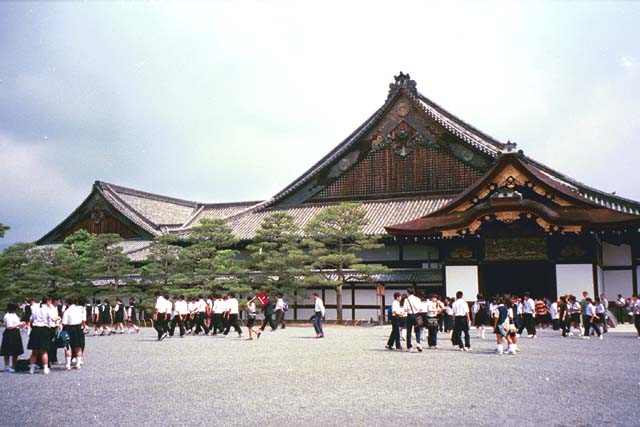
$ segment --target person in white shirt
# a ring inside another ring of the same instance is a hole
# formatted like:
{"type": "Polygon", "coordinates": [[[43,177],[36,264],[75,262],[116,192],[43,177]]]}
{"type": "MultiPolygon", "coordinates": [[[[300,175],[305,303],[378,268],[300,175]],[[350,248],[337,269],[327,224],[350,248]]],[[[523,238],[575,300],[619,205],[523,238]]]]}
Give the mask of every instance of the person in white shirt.
{"type": "Polygon", "coordinates": [[[280,327],[284,330],[286,326],[285,319],[286,309],[287,307],[282,294],[278,293],[276,296],[275,313],[276,319],[275,324],[276,322],[276,328],[280,327]]]}
{"type": "Polygon", "coordinates": [[[43,373],[46,375],[50,373],[48,365],[48,350],[52,339],[49,325],[51,321],[51,312],[46,305],[51,302],[51,297],[43,297],[41,304],[35,303],[31,306],[31,318],[30,320],[32,328],[27,347],[32,351],[30,358],[30,374],[35,373],[37,360],[41,357],[43,368],[43,373]]]}
{"type": "Polygon", "coordinates": [[[50,318],[49,325],[51,336],[50,346],[48,352],[48,358],[49,366],[59,363],[58,362],[57,352],[58,353],[57,339],[59,332],[60,322],[61,318],[60,316],[63,311],[62,306],[58,297],[56,297],[47,303],[47,308],[50,312],[50,318]]]}
{"type": "Polygon", "coordinates": [[[113,307],[114,329],[114,333],[118,333],[118,329],[120,329],[120,334],[124,334],[125,311],[125,307],[120,297],[117,297],[115,303],[113,307]]]}
{"type": "Polygon", "coordinates": [[[636,294],[633,294],[632,297],[631,303],[632,307],[632,311],[633,321],[638,334],[638,339],[640,339],[640,300],[636,294]]]}
{"type": "Polygon", "coordinates": [[[413,289],[408,289],[407,292],[408,296],[405,300],[403,307],[407,314],[406,343],[408,351],[411,351],[412,346],[411,339],[411,334],[413,328],[415,330],[416,344],[417,352],[422,352],[421,340],[422,324],[423,317],[422,316],[422,302],[420,298],[415,295],[413,289]]]}
{"type": "Polygon", "coordinates": [[[522,316],[523,322],[518,332],[522,335],[526,327],[527,333],[529,338],[535,338],[536,334],[536,331],[534,319],[536,314],[535,307],[535,301],[531,298],[528,292],[524,294],[524,298],[522,304],[522,316]]]}
{"type": "Polygon", "coordinates": [[[467,303],[463,298],[463,291],[457,291],[456,295],[456,299],[452,305],[454,320],[454,325],[452,339],[455,346],[457,343],[461,351],[471,351],[469,327],[470,321],[470,311],[467,303]],[[464,345],[463,344],[461,336],[463,332],[465,336],[464,345]]]}
{"type": "Polygon", "coordinates": [[[323,319],[325,315],[325,307],[323,302],[318,293],[313,292],[312,296],[314,303],[314,310],[313,323],[314,329],[316,333],[316,338],[324,338],[323,319]]]}
{"type": "Polygon", "coordinates": [[[69,298],[66,302],[70,305],[65,311],[62,318],[63,331],[67,332],[69,339],[69,345],[65,349],[65,355],[66,363],[65,368],[70,371],[71,365],[72,355],[76,360],[75,369],[80,369],[82,362],[83,350],[85,346],[85,339],[82,324],[87,319],[81,306],[76,305],[76,298],[69,298]]]}
{"type": "Polygon", "coordinates": [[[249,336],[246,340],[253,340],[252,335],[256,333],[258,340],[261,335],[261,331],[255,328],[254,328],[257,316],[256,305],[254,301],[256,297],[249,296],[246,306],[247,310],[248,317],[247,321],[247,325],[249,336]]]}
{"type": "Polygon", "coordinates": [[[428,335],[428,349],[438,349],[437,343],[438,323],[438,317],[440,313],[440,307],[438,303],[438,296],[433,293],[430,298],[426,303],[424,311],[426,312],[426,324],[428,335]]]}
{"type": "Polygon", "coordinates": [[[590,335],[591,327],[600,339],[602,336],[597,322],[598,318],[596,314],[595,307],[592,300],[589,296],[586,296],[584,300],[584,313],[583,319],[584,333],[581,339],[589,339],[590,335]]]}
{"type": "Polygon", "coordinates": [[[558,301],[556,300],[550,305],[549,310],[549,314],[551,319],[552,325],[553,330],[556,331],[560,329],[560,317],[558,305],[558,301]]]}
{"type": "Polygon", "coordinates": [[[15,372],[15,367],[17,363],[18,356],[22,355],[24,351],[22,340],[19,328],[23,327],[27,324],[21,321],[16,313],[17,309],[17,304],[9,303],[6,310],[3,320],[3,325],[5,329],[2,338],[2,342],[0,345],[0,355],[4,356],[5,372],[15,372]]]}
{"type": "Polygon", "coordinates": [[[131,333],[131,328],[133,328],[137,334],[140,332],[140,329],[136,323],[138,322],[138,314],[136,304],[134,298],[130,298],[128,307],[126,309],[126,314],[128,333],[131,333]]]}
{"type": "Polygon", "coordinates": [[[169,336],[173,336],[175,332],[176,324],[179,328],[180,337],[183,338],[185,334],[185,329],[184,322],[189,313],[188,312],[188,305],[185,299],[184,295],[179,295],[174,305],[175,312],[173,318],[171,322],[171,326],[169,332],[169,336]]]}
{"type": "Polygon", "coordinates": [[[402,350],[400,339],[400,324],[399,320],[403,314],[403,310],[400,304],[401,297],[402,297],[400,293],[397,292],[393,294],[394,300],[391,307],[391,315],[392,329],[385,348],[391,350],[395,347],[396,350],[402,350]]]}
{"type": "Polygon", "coordinates": [[[198,295],[195,310],[195,323],[196,327],[194,332],[197,336],[203,330],[205,335],[209,335],[209,329],[206,323],[206,317],[207,305],[203,295],[198,295]]]}
{"type": "Polygon", "coordinates": [[[607,333],[608,331],[607,316],[609,308],[609,303],[604,293],[603,292],[600,296],[600,300],[603,305],[604,309],[604,311],[603,316],[601,320],[602,326],[602,331],[603,333],[607,333]]]}
{"type": "Polygon", "coordinates": [[[218,295],[214,295],[214,298],[212,312],[212,326],[211,330],[213,335],[224,332],[225,326],[224,328],[223,315],[226,310],[225,306],[225,302],[223,298],[218,295]]]}
{"type": "Polygon", "coordinates": [[[235,298],[235,294],[231,293],[227,295],[226,306],[226,310],[227,325],[223,335],[227,336],[232,326],[238,334],[238,338],[242,338],[242,331],[239,322],[239,305],[237,299],[235,298]]]}
{"type": "Polygon", "coordinates": [[[167,322],[169,314],[167,311],[167,299],[158,292],[155,293],[156,298],[155,313],[153,318],[154,322],[154,329],[156,329],[158,336],[158,341],[164,340],[168,334],[168,327],[167,322]]]}

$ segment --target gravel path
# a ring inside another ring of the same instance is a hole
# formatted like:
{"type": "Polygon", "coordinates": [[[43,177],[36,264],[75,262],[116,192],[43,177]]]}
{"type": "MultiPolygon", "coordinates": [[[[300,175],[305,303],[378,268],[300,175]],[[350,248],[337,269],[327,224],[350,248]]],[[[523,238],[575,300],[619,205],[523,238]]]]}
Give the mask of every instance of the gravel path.
{"type": "Polygon", "coordinates": [[[140,334],[87,338],[87,353],[83,370],[66,372],[56,365],[50,376],[0,373],[0,426],[36,425],[41,426],[94,425],[178,426],[221,425],[253,426],[326,425],[478,425],[565,426],[640,425],[640,342],[632,331],[608,333],[604,341],[561,337],[551,331],[541,331],[538,339],[522,339],[518,356],[493,355],[494,338],[482,340],[472,337],[473,353],[461,353],[449,345],[444,334],[439,335],[440,350],[411,353],[384,350],[390,328],[326,327],[327,338],[316,340],[311,327],[291,326],[284,330],[264,333],[260,340],[240,340],[233,332],[226,338],[191,336],[156,342],[153,329],[144,329],[140,334]]]}

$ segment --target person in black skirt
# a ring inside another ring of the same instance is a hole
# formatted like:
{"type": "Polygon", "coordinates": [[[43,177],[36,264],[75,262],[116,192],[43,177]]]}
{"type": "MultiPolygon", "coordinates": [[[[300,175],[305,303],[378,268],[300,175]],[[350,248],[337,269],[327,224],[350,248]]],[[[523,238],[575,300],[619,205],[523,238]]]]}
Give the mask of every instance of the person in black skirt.
{"type": "Polygon", "coordinates": [[[27,348],[32,351],[30,358],[30,365],[29,374],[35,374],[37,360],[41,357],[44,375],[48,375],[50,372],[48,365],[48,350],[52,339],[49,325],[51,321],[51,313],[46,304],[52,301],[50,297],[44,297],[41,304],[36,303],[31,306],[31,316],[30,320],[32,328],[29,338],[27,348]]]}
{"type": "Polygon", "coordinates": [[[76,359],[75,369],[80,369],[82,363],[83,352],[85,345],[85,339],[82,324],[87,318],[82,306],[76,305],[76,298],[68,298],[68,307],[63,314],[62,321],[63,331],[66,331],[69,337],[69,344],[65,349],[65,356],[66,362],[65,369],[70,371],[72,356],[76,359]]]}
{"type": "Polygon", "coordinates": [[[137,313],[137,309],[134,298],[129,298],[129,305],[127,309],[127,317],[126,315],[127,320],[128,332],[130,333],[133,327],[137,334],[140,332],[140,328],[137,326],[138,318],[137,313]]]}
{"type": "Polygon", "coordinates": [[[484,339],[485,337],[485,326],[488,320],[488,315],[487,306],[486,302],[481,294],[477,294],[477,301],[473,304],[472,309],[473,323],[476,328],[477,332],[477,337],[484,339]]]}
{"type": "Polygon", "coordinates": [[[24,353],[23,345],[19,329],[20,328],[25,326],[25,322],[20,320],[16,313],[17,305],[10,302],[7,307],[3,322],[5,328],[0,346],[0,355],[4,356],[5,371],[10,372],[15,372],[15,367],[17,363],[18,356],[24,353]]]}
{"type": "Polygon", "coordinates": [[[101,327],[101,335],[104,335],[105,331],[109,335],[113,334],[110,326],[113,322],[113,315],[111,307],[108,299],[105,299],[99,307],[98,314],[100,329],[101,327]]]}
{"type": "Polygon", "coordinates": [[[120,334],[124,334],[125,311],[125,307],[121,299],[118,296],[116,299],[116,303],[113,308],[114,328],[114,333],[118,333],[118,329],[120,329],[120,334]]]}

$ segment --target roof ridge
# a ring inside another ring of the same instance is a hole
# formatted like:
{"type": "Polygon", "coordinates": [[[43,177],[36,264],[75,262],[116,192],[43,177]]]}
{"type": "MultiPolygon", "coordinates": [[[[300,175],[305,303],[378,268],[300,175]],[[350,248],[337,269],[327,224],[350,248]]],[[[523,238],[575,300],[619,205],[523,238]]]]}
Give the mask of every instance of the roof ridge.
{"type": "MultiPolygon", "coordinates": [[[[120,196],[108,183],[97,181],[96,184],[99,184],[98,191],[102,193],[107,198],[106,192],[108,192],[110,197],[113,197],[119,203],[136,215],[142,222],[149,226],[153,229],[153,233],[157,233],[160,226],[143,215],[137,210],[130,205],[124,200],[120,196]]],[[[129,217],[125,214],[129,219],[129,217]]]]}
{"type": "Polygon", "coordinates": [[[263,201],[240,201],[238,202],[234,202],[212,203],[205,203],[202,205],[206,210],[206,208],[221,207],[219,208],[227,207],[244,206],[242,205],[250,206],[254,206],[260,203],[265,202],[263,201]]]}
{"type": "Polygon", "coordinates": [[[432,107],[437,110],[442,114],[459,123],[473,132],[484,138],[488,139],[487,143],[488,142],[496,146],[496,148],[500,150],[504,149],[504,144],[485,132],[463,120],[459,117],[451,113],[443,107],[429,98],[422,94],[418,92],[417,94],[417,98],[428,104],[432,107]]]}
{"type": "Polygon", "coordinates": [[[149,199],[169,203],[181,205],[195,208],[199,205],[204,203],[182,199],[172,197],[144,191],[109,183],[104,181],[96,181],[96,183],[110,187],[115,192],[149,199]]]}

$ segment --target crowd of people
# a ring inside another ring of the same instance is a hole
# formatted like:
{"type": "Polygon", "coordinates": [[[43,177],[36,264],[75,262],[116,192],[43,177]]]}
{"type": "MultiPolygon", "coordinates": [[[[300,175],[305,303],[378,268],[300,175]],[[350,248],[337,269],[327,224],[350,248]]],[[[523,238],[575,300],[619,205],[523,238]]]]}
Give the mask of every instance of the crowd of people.
{"type": "Polygon", "coordinates": [[[248,340],[252,340],[254,336],[259,339],[268,325],[273,331],[286,328],[286,313],[289,308],[281,293],[275,294],[275,300],[270,299],[265,293],[261,292],[255,296],[249,295],[242,307],[233,291],[224,296],[217,294],[206,297],[202,295],[192,298],[187,298],[183,295],[177,295],[172,298],[168,295],[157,292],[155,308],[153,319],[158,341],[174,336],[177,326],[180,338],[190,334],[198,335],[227,336],[233,327],[239,338],[243,338],[243,334],[240,322],[241,311],[246,311],[246,324],[248,331],[248,340]],[[262,324],[258,329],[255,325],[258,314],[256,306],[256,300],[261,306],[261,311],[264,317],[262,324]]]}
{"type": "MultiPolygon", "coordinates": [[[[413,351],[412,332],[415,338],[415,350],[423,352],[422,342],[423,334],[426,333],[428,349],[439,349],[437,341],[439,332],[449,333],[450,342],[462,351],[471,351],[471,343],[470,330],[473,325],[476,329],[478,338],[485,339],[485,333],[488,327],[496,337],[496,354],[517,354],[519,337],[537,338],[537,328],[550,328],[561,333],[563,337],[577,336],[589,340],[593,334],[602,340],[607,331],[609,318],[609,303],[604,294],[592,298],[587,291],[583,292],[581,301],[571,294],[564,295],[553,301],[546,298],[535,299],[527,292],[523,296],[511,295],[494,296],[488,303],[480,294],[471,306],[464,300],[462,291],[458,291],[455,298],[446,297],[442,300],[435,294],[427,296],[419,294],[410,289],[404,294],[395,293],[387,314],[393,325],[385,349],[413,351]],[[404,348],[401,341],[405,341],[404,348]]],[[[640,300],[634,294],[625,307],[635,326],[640,340],[640,300]]]]}
{"type": "MultiPolygon", "coordinates": [[[[462,351],[471,351],[471,326],[476,328],[477,338],[485,339],[489,328],[496,337],[496,354],[515,354],[519,351],[518,338],[537,338],[537,328],[550,328],[561,333],[563,337],[577,336],[589,340],[593,334],[601,340],[607,331],[610,312],[609,303],[604,294],[593,298],[585,290],[580,301],[574,295],[564,295],[553,301],[543,298],[536,300],[526,293],[521,297],[516,295],[498,295],[488,302],[479,294],[472,305],[468,304],[459,290],[454,298],[441,299],[436,295],[424,296],[409,289],[405,294],[395,293],[393,302],[387,314],[393,326],[385,348],[390,349],[414,351],[412,340],[415,336],[415,350],[423,352],[422,339],[425,333],[428,349],[438,349],[438,333],[448,333],[452,344],[462,351]]],[[[4,331],[0,348],[6,371],[16,372],[18,357],[25,352],[20,329],[26,329],[28,337],[27,349],[32,351],[28,363],[28,372],[33,373],[40,368],[44,374],[50,374],[51,363],[58,363],[58,349],[64,349],[64,369],[80,369],[83,363],[85,336],[91,333],[88,323],[93,323],[93,336],[139,332],[138,320],[141,313],[134,299],[130,299],[126,307],[121,298],[116,298],[113,307],[107,299],[94,301],[94,306],[82,299],[68,298],[63,302],[57,297],[44,296],[41,301],[27,300],[22,305],[8,304],[3,320],[4,331]]],[[[180,338],[190,334],[216,335],[225,336],[233,329],[241,339],[243,335],[240,323],[241,311],[246,312],[247,340],[259,339],[268,326],[273,331],[286,328],[286,313],[289,307],[279,292],[272,301],[263,291],[254,296],[249,296],[241,305],[235,294],[189,297],[182,295],[172,297],[157,292],[153,323],[159,341],[174,336],[177,326],[180,338]],[[256,326],[258,314],[257,302],[264,317],[260,326],[256,326]]],[[[317,338],[324,338],[323,320],[325,316],[325,306],[319,294],[313,293],[314,313],[311,318],[317,338]]],[[[640,300],[634,294],[624,305],[624,312],[634,323],[640,339],[640,300]]],[[[616,308],[622,305],[616,300],[616,308]]]]}

